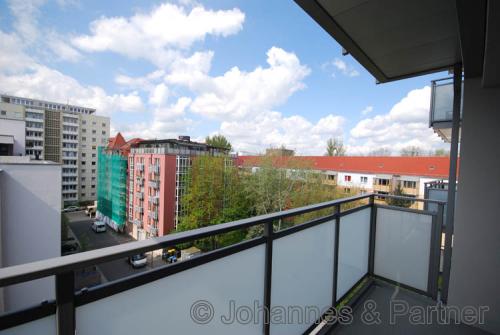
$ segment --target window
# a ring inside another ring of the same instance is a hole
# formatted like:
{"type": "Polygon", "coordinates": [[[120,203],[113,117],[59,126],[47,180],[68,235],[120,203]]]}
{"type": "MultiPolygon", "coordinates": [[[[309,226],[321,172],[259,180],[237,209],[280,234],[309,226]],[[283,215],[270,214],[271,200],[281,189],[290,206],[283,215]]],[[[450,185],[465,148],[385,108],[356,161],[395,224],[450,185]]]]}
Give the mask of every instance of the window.
{"type": "Polygon", "coordinates": [[[85,177],[81,177],[81,181],[84,182],[85,182],[86,178],[85,177]]]}
{"type": "Polygon", "coordinates": [[[86,129],[84,128],[82,128],[82,133],[86,133],[86,129]]]}
{"type": "Polygon", "coordinates": [[[346,175],[345,174],[344,179],[346,182],[350,182],[351,180],[351,176],[350,175],[346,175]]]}
{"type": "Polygon", "coordinates": [[[106,127],[106,123],[102,123],[102,127],[106,127]]]}
{"type": "Polygon", "coordinates": [[[85,125],[86,124],[86,120],[82,120],[82,124],[85,125]]]}
{"type": "Polygon", "coordinates": [[[82,157],[86,157],[86,153],[82,153],[81,155],[82,157]]]}
{"type": "Polygon", "coordinates": [[[92,157],[95,158],[96,156],[95,152],[94,154],[93,152],[92,157]]]}
{"type": "Polygon", "coordinates": [[[95,196],[95,192],[93,192],[92,191],[91,196],[95,196]]]}
{"type": "Polygon", "coordinates": [[[82,137],[82,141],[86,141],[86,137],[82,137]]]}
{"type": "Polygon", "coordinates": [[[403,181],[403,187],[406,188],[410,188],[415,189],[416,187],[416,181],[403,181]]]}
{"type": "Polygon", "coordinates": [[[91,170],[92,174],[95,174],[96,170],[94,169],[91,170]]]}
{"type": "Polygon", "coordinates": [[[388,186],[389,184],[389,180],[387,179],[378,179],[377,184],[383,186],[388,186]]]}
{"type": "Polygon", "coordinates": [[[82,160],[81,165],[86,165],[86,163],[87,162],[83,161],[82,160]]]}
{"type": "Polygon", "coordinates": [[[94,161],[93,160],[91,164],[94,166],[96,165],[96,162],[94,161]]]}
{"type": "Polygon", "coordinates": [[[81,173],[85,173],[87,171],[85,169],[81,169],[81,173]]]}
{"type": "Polygon", "coordinates": [[[86,195],[86,193],[81,193],[81,197],[85,197],[86,195]]]}
{"type": "Polygon", "coordinates": [[[361,183],[367,183],[368,182],[368,178],[365,176],[361,176],[360,180],[361,178],[361,183]]]}
{"type": "Polygon", "coordinates": [[[102,131],[102,135],[106,135],[106,131],[102,131]]]}
{"type": "Polygon", "coordinates": [[[6,115],[6,111],[4,110],[2,110],[1,113],[1,115],[6,115]]]}
{"type": "Polygon", "coordinates": [[[87,187],[85,185],[81,185],[81,188],[84,189],[87,187]]]}
{"type": "Polygon", "coordinates": [[[91,185],[91,188],[94,189],[95,189],[95,185],[91,185]]]}
{"type": "Polygon", "coordinates": [[[335,180],[335,175],[328,175],[327,178],[328,180],[333,181],[335,180]]]}

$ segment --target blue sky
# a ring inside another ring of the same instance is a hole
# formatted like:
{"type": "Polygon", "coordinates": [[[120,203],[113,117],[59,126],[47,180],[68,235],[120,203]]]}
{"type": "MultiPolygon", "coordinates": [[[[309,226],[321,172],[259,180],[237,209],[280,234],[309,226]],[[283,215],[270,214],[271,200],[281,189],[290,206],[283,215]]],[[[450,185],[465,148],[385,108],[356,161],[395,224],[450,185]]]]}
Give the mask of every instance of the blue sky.
{"type": "Polygon", "coordinates": [[[164,138],[187,134],[199,140],[210,134],[221,133],[229,138],[238,152],[259,153],[267,147],[284,145],[302,154],[323,154],[326,140],[330,137],[342,137],[350,154],[365,154],[381,148],[388,148],[396,155],[400,149],[413,144],[427,150],[446,147],[428,127],[429,81],[447,75],[443,73],[380,85],[351,56],[341,56],[341,47],[291,0],[283,1],[246,0],[242,1],[121,1],[35,0],[29,1],[11,0],[0,3],[0,92],[81,104],[99,109],[98,114],[110,115],[113,130],[123,132],[127,137],[164,138]]]}

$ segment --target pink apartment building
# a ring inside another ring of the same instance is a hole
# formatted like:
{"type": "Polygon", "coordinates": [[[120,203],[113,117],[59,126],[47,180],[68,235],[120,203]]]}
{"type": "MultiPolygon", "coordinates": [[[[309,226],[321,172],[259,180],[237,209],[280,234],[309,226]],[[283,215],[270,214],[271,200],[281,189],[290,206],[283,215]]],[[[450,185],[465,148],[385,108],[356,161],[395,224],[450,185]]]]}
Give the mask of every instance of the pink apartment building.
{"type": "Polygon", "coordinates": [[[182,136],[178,139],[154,140],[142,141],[131,148],[129,156],[128,221],[131,226],[130,233],[134,238],[139,239],[166,235],[175,229],[182,212],[181,199],[185,189],[184,178],[190,165],[192,157],[203,155],[227,155],[228,150],[210,146],[203,143],[192,142],[188,136],[182,136]]]}

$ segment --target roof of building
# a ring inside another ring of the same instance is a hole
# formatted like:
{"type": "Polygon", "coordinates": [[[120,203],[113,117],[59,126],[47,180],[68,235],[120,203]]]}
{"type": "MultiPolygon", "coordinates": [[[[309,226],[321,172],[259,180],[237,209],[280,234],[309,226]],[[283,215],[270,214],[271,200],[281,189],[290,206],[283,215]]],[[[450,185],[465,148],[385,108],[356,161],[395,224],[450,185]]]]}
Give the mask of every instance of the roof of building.
{"type": "Polygon", "coordinates": [[[126,141],[119,131],[115,137],[110,137],[106,149],[112,151],[118,151],[123,155],[128,156],[129,153],[132,146],[143,141],[142,139],[138,138],[133,138],[128,141],[126,141]]]}
{"type": "Polygon", "coordinates": [[[227,148],[223,148],[209,145],[205,143],[202,143],[193,141],[174,139],[157,139],[153,140],[145,140],[141,141],[138,145],[134,145],[134,147],[150,147],[161,146],[165,144],[170,144],[187,147],[198,148],[211,148],[220,150],[229,151],[227,148]]]}
{"type": "Polygon", "coordinates": [[[107,149],[112,150],[119,150],[122,146],[126,144],[127,143],[119,131],[116,136],[109,139],[107,149]]]}
{"type": "MultiPolygon", "coordinates": [[[[316,170],[346,172],[373,174],[383,174],[415,176],[438,178],[448,178],[450,160],[449,157],[425,156],[414,157],[390,156],[343,156],[339,157],[319,156],[295,156],[293,157],[281,157],[273,158],[273,164],[284,166],[291,160],[304,162],[310,162],[308,167],[316,170]]],[[[258,166],[261,156],[238,156],[238,166],[258,166]]]]}

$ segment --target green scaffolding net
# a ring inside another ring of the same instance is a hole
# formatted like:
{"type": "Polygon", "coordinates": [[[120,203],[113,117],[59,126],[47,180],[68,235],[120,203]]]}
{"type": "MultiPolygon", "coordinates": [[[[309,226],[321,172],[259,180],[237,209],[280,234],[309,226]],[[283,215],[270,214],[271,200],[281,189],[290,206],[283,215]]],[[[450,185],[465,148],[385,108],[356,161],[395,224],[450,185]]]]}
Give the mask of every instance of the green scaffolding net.
{"type": "Polygon", "coordinates": [[[98,173],[97,196],[97,211],[104,216],[108,218],[109,222],[105,222],[117,230],[123,230],[126,220],[126,193],[127,171],[127,158],[115,153],[107,153],[104,147],[100,147],[98,153],[98,173]]]}

